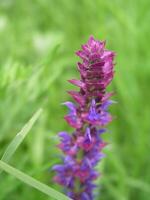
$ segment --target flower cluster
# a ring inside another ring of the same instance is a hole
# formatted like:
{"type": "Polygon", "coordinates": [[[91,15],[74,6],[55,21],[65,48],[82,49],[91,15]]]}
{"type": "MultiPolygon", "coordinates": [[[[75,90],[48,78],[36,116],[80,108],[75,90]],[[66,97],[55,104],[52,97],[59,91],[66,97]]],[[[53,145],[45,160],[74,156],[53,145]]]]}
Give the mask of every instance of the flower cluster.
{"type": "Polygon", "coordinates": [[[65,156],[64,157],[63,164],[53,166],[53,168],[58,174],[53,178],[57,183],[64,186],[67,190],[67,195],[74,200],[93,200],[93,189],[97,186],[92,182],[97,179],[99,175],[95,168],[96,164],[104,157],[102,150],[107,144],[101,139],[101,134],[107,130],[103,127],[108,124],[112,119],[111,115],[108,112],[108,107],[114,101],[108,100],[114,93],[107,93],[106,88],[111,81],[113,77],[114,71],[113,72],[114,65],[113,61],[115,56],[114,52],[105,49],[105,42],[96,40],[91,36],[86,44],[82,46],[82,50],[75,52],[81,59],[83,61],[78,63],[78,69],[80,73],[80,80],[73,79],[68,81],[79,88],[79,91],[70,91],[68,92],[72,97],[75,101],[75,103],[69,102],[65,102],[64,105],[68,107],[69,113],[64,117],[68,124],[76,130],[71,134],[66,133],[68,132],[60,132],[58,136],[62,139],[58,146],[63,152],[65,156]]]}

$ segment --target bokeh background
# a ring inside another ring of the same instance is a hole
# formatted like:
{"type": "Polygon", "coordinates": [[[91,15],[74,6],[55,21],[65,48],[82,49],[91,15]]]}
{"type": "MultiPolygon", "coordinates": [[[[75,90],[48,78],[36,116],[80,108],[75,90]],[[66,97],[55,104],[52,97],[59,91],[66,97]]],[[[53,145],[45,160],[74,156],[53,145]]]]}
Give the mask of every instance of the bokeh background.
{"type": "MultiPolygon", "coordinates": [[[[107,48],[117,52],[115,77],[111,86],[107,89],[116,93],[113,99],[117,101],[110,110],[115,117],[114,121],[109,126],[109,131],[103,138],[111,144],[104,150],[107,155],[106,157],[97,168],[102,172],[101,179],[97,180],[98,187],[96,191],[97,200],[150,200],[150,143],[150,94],[149,90],[150,84],[150,0],[92,0],[0,0],[0,157],[3,154],[8,144],[38,108],[43,107],[43,113],[11,160],[10,164],[62,192],[62,188],[55,184],[52,179],[53,175],[51,168],[54,164],[60,162],[60,154],[55,145],[58,143],[57,132],[64,130],[72,131],[63,119],[64,114],[68,111],[60,104],[70,98],[66,91],[73,87],[66,80],[79,77],[76,67],[77,58],[74,53],[79,48],[81,44],[85,43],[90,35],[94,35],[98,39],[107,40],[107,48]]],[[[4,173],[0,175],[0,200],[38,200],[51,199],[21,182],[12,177],[4,173]]]]}

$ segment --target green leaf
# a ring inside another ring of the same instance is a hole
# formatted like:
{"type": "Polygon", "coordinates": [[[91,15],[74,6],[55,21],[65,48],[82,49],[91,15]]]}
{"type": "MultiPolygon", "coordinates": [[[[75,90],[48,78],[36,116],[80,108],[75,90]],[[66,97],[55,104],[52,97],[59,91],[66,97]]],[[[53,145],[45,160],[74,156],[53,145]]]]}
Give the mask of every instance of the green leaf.
{"type": "Polygon", "coordinates": [[[6,172],[12,175],[18,179],[32,187],[37,189],[38,190],[51,197],[57,200],[71,200],[70,198],[61,193],[46,185],[37,180],[30,176],[18,170],[11,166],[0,160],[0,168],[6,172]]]}
{"type": "MultiPolygon", "coordinates": [[[[14,138],[8,146],[1,159],[2,160],[6,162],[10,162],[8,161],[10,160],[12,156],[20,145],[26,136],[29,132],[36,121],[39,117],[42,111],[42,109],[39,109],[32,117],[28,122],[14,138]]],[[[1,170],[0,172],[1,174],[1,170]]]]}

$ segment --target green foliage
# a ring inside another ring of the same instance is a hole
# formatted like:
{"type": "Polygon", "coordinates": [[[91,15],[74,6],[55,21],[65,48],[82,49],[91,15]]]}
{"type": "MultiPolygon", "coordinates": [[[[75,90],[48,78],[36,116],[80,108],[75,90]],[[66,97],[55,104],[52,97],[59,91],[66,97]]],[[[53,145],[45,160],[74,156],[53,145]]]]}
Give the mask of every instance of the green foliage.
{"type": "Polygon", "coordinates": [[[67,200],[71,199],[69,198],[57,191],[46,185],[22,172],[16,169],[11,166],[0,160],[0,168],[4,170],[6,172],[14,176],[25,183],[34,188],[35,188],[45,194],[53,198],[53,199],[60,200],[60,199],[63,200],[67,200]]]}
{"type": "Polygon", "coordinates": [[[5,151],[0,161],[0,170],[1,168],[0,174],[3,170],[4,171],[14,176],[23,182],[49,196],[57,200],[61,199],[63,200],[67,200],[71,199],[67,197],[61,193],[44,184],[30,176],[18,170],[7,164],[5,163],[9,161],[17,149],[23,141],[29,132],[33,125],[40,115],[42,111],[42,109],[39,109],[33,116],[29,121],[21,130],[15,137],[12,141],[8,146],[5,151]],[[6,162],[3,162],[4,161],[6,162]]]}
{"type": "Polygon", "coordinates": [[[2,161],[9,162],[9,161],[19,146],[20,146],[24,139],[26,137],[33,125],[40,115],[42,111],[42,109],[39,109],[33,116],[29,121],[21,130],[15,137],[12,141],[8,146],[3,155],[1,159],[2,161]]]}
{"type": "MultiPolygon", "coordinates": [[[[107,47],[117,52],[116,68],[116,72],[113,84],[108,90],[115,90],[116,94],[113,98],[119,103],[112,106],[111,111],[115,117],[109,128],[111,133],[104,136],[105,140],[111,143],[105,150],[107,156],[97,168],[104,174],[98,182],[99,186],[97,189],[97,200],[130,200],[134,199],[139,200],[149,200],[150,176],[150,172],[149,168],[150,164],[149,153],[150,149],[149,118],[149,113],[150,107],[149,102],[150,96],[149,92],[150,76],[150,51],[149,46],[150,40],[149,36],[150,32],[149,22],[150,18],[149,10],[150,6],[150,0],[125,0],[104,1],[98,0],[93,1],[89,0],[74,0],[70,1],[64,0],[0,0],[0,7],[0,118],[0,156],[2,156],[8,145],[30,117],[38,108],[43,107],[43,112],[38,121],[27,136],[25,141],[20,145],[19,150],[15,153],[11,159],[11,164],[17,168],[58,190],[63,192],[61,188],[53,182],[53,172],[50,167],[60,162],[60,153],[55,146],[58,143],[57,132],[63,130],[68,130],[67,124],[63,121],[63,117],[66,111],[60,104],[71,97],[64,92],[73,87],[67,83],[67,79],[78,77],[77,71],[75,65],[78,59],[74,56],[74,52],[79,49],[81,44],[87,41],[88,37],[92,34],[97,38],[107,40],[107,47]]],[[[43,200],[48,197],[14,179],[11,175],[0,173],[0,200],[14,200],[18,199],[25,200],[43,200]]]]}

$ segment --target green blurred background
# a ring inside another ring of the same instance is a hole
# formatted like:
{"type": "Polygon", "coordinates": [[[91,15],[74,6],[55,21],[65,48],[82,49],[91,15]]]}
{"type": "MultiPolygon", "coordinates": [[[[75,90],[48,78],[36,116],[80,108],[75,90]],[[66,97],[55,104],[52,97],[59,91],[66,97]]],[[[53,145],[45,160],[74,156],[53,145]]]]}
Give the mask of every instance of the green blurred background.
{"type": "MultiPolygon", "coordinates": [[[[38,121],[34,126],[27,137],[10,162],[15,167],[61,191],[63,190],[52,181],[53,173],[50,166],[60,162],[59,152],[55,145],[58,143],[57,132],[64,130],[72,131],[63,119],[64,114],[68,111],[60,104],[66,100],[71,100],[66,91],[73,87],[66,80],[79,77],[76,67],[77,58],[74,53],[79,48],[81,44],[85,43],[90,35],[94,35],[98,39],[107,40],[107,48],[117,52],[115,77],[111,86],[108,90],[113,90],[117,94],[112,98],[118,102],[111,107],[111,113],[116,117],[109,127],[110,132],[103,137],[111,144],[104,150],[107,156],[97,168],[102,172],[102,177],[97,181],[98,187],[96,192],[97,200],[150,200],[150,125],[149,117],[150,105],[150,95],[149,91],[150,77],[150,0],[103,0],[6,0],[0,0],[0,156],[2,156],[8,144],[27,121],[38,108],[42,107],[44,111],[38,121]]],[[[4,173],[0,175],[0,200],[38,200],[51,199],[23,183],[4,173]]]]}

